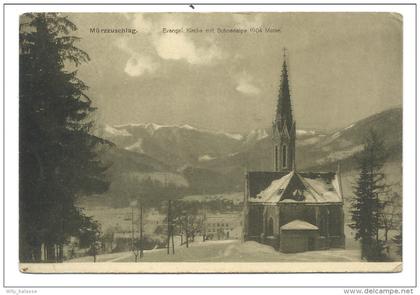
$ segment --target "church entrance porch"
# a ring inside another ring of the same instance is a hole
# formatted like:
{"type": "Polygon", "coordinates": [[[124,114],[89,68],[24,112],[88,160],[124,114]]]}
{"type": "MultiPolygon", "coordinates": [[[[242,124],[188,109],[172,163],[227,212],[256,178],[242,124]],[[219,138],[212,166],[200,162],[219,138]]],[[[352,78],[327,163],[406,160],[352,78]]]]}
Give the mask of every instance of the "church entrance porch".
{"type": "Polygon", "coordinates": [[[318,249],[319,230],[318,227],[307,222],[300,220],[295,220],[281,227],[280,240],[280,251],[286,253],[293,253],[309,251],[318,249]]]}

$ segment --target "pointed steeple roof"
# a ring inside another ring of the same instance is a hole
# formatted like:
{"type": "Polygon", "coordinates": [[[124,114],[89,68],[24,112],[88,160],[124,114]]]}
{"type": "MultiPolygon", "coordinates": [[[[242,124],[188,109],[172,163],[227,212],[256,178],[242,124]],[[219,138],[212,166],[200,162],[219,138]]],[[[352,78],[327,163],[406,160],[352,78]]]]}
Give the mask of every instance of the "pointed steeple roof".
{"type": "Polygon", "coordinates": [[[292,126],[293,122],[292,110],[290,93],[288,75],[288,67],[287,67],[285,50],[284,48],[284,53],[283,57],[284,57],[282,70],[280,87],[279,92],[276,113],[275,122],[279,125],[284,121],[286,122],[289,130],[292,126]]]}

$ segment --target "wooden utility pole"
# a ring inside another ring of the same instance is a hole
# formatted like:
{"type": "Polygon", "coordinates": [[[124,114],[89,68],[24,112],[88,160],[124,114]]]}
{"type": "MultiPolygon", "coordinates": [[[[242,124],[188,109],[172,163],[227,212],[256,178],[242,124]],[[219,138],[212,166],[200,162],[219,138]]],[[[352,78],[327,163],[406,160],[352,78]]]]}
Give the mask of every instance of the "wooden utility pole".
{"type": "MultiPolygon", "coordinates": [[[[175,254],[174,239],[174,223],[172,219],[172,215],[170,221],[170,236],[172,240],[172,252],[173,256],[175,254]]],[[[171,202],[170,200],[169,202],[171,202]]]]}
{"type": "Polygon", "coordinates": [[[180,246],[184,245],[183,244],[183,228],[182,221],[181,219],[180,226],[180,237],[181,239],[180,246]]]}
{"type": "Polygon", "coordinates": [[[131,251],[134,251],[134,209],[132,205],[131,207],[131,235],[131,251]]]}
{"type": "Polygon", "coordinates": [[[134,202],[130,203],[131,209],[131,241],[131,251],[133,252],[135,260],[135,262],[137,262],[140,251],[139,246],[139,239],[135,239],[135,232],[134,213],[134,207],[137,207],[138,205],[138,200],[137,200],[134,202]]]}
{"type": "Polygon", "coordinates": [[[185,228],[186,236],[186,246],[188,249],[189,245],[189,239],[188,224],[188,214],[186,217],[186,224],[185,228]]]}
{"type": "Polygon", "coordinates": [[[172,247],[172,254],[175,254],[174,241],[174,235],[173,224],[171,224],[171,231],[172,247]]]}
{"type": "Polygon", "coordinates": [[[206,207],[204,202],[203,204],[203,213],[202,228],[203,242],[205,242],[206,241],[207,229],[206,211],[206,207]]]}
{"type": "Polygon", "coordinates": [[[141,202],[140,204],[139,211],[139,240],[140,254],[140,258],[144,257],[143,256],[143,248],[144,250],[143,241],[143,207],[141,202]]]}
{"type": "Polygon", "coordinates": [[[171,200],[168,200],[168,212],[167,219],[168,223],[167,236],[167,253],[169,256],[170,250],[170,244],[171,226],[171,200]]]}

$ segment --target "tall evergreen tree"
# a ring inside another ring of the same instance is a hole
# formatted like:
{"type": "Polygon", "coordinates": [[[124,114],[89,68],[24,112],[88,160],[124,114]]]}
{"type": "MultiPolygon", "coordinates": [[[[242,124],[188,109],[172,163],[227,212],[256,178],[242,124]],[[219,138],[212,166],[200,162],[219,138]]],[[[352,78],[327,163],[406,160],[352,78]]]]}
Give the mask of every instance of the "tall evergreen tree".
{"type": "Polygon", "coordinates": [[[379,237],[380,219],[382,215],[383,205],[380,196],[384,191],[385,187],[384,180],[384,174],[382,170],[386,158],[386,154],[383,143],[375,132],[371,130],[368,135],[362,152],[359,157],[359,166],[360,172],[355,187],[355,198],[352,205],[352,222],[350,226],[356,231],[355,239],[361,241],[361,258],[370,261],[381,261],[385,259],[384,251],[384,243],[379,237]]]}
{"type": "Polygon", "coordinates": [[[86,93],[87,87],[84,82],[77,78],[77,67],[90,59],[88,54],[74,45],[78,38],[68,34],[78,29],[68,18],[54,13],[38,13],[21,15],[20,34],[20,136],[20,257],[20,261],[39,261],[41,257],[41,245],[45,246],[45,255],[50,259],[60,259],[62,255],[62,246],[69,235],[76,235],[79,230],[81,213],[75,206],[76,197],[81,194],[85,195],[103,192],[109,187],[104,177],[105,168],[97,158],[97,146],[101,139],[91,135],[90,131],[93,125],[90,115],[94,110],[86,93]]]}

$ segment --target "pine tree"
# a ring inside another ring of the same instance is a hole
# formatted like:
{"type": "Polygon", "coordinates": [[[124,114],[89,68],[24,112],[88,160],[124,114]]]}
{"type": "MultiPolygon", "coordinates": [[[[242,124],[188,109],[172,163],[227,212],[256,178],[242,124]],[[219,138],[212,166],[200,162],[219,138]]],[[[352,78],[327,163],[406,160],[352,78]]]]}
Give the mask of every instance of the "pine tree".
{"type": "Polygon", "coordinates": [[[89,134],[94,122],[89,118],[94,109],[86,93],[87,87],[84,82],[77,78],[77,67],[83,63],[89,61],[89,55],[74,45],[78,38],[68,34],[78,28],[66,17],[53,13],[41,13],[21,15],[20,34],[20,136],[20,261],[39,261],[41,257],[41,245],[45,246],[45,254],[49,260],[62,260],[62,245],[70,235],[76,235],[79,231],[81,215],[75,206],[76,196],[103,192],[109,187],[104,178],[105,168],[97,158],[97,146],[102,140],[89,134]]]}
{"type": "Polygon", "coordinates": [[[383,205],[379,196],[384,192],[385,187],[384,180],[384,176],[382,169],[386,156],[383,143],[374,131],[370,131],[367,138],[362,152],[359,157],[359,166],[360,170],[358,178],[356,182],[354,194],[355,198],[352,205],[352,222],[349,226],[355,230],[355,239],[361,241],[361,258],[370,261],[382,261],[385,259],[384,248],[384,243],[379,237],[380,219],[382,215],[383,205]]]}

